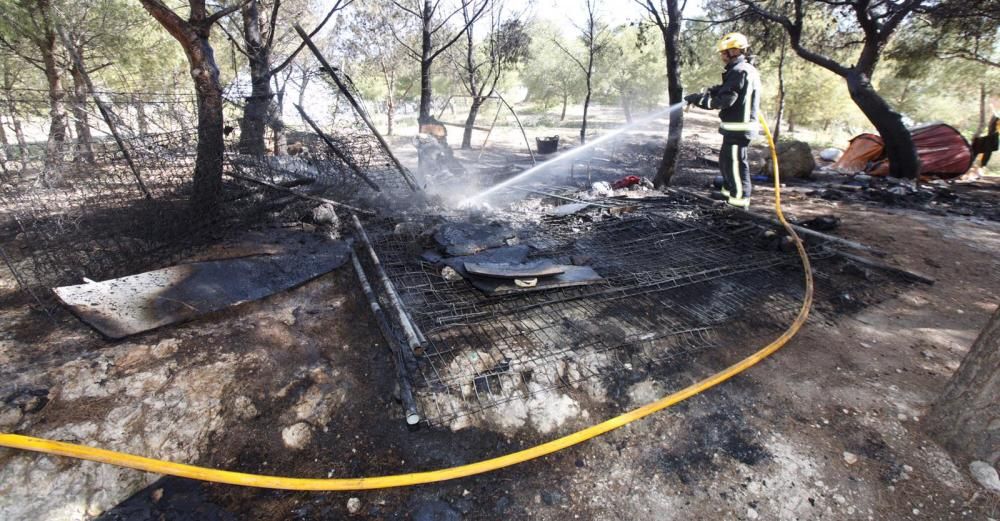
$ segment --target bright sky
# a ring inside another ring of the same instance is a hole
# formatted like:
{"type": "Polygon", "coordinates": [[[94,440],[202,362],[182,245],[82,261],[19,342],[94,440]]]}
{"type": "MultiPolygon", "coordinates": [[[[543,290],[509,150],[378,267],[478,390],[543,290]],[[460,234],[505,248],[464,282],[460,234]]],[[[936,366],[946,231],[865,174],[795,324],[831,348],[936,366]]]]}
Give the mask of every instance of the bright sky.
{"type": "MultiPolygon", "coordinates": [[[[508,5],[515,9],[523,9],[527,5],[536,18],[550,20],[563,29],[567,35],[575,34],[577,30],[574,24],[579,25],[585,20],[587,13],[584,0],[507,0],[508,5]]],[[[616,26],[641,19],[646,12],[633,0],[604,0],[597,3],[597,14],[604,22],[611,26],[616,26]]],[[[685,16],[694,16],[701,13],[700,0],[688,0],[684,13],[685,16]]]]}

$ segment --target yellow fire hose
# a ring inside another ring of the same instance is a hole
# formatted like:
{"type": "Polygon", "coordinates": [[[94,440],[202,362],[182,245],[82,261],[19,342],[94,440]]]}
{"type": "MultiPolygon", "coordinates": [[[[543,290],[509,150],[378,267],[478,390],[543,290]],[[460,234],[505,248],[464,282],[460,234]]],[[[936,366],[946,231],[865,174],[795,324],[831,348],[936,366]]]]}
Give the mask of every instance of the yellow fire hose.
{"type": "Polygon", "coordinates": [[[785,345],[799,330],[806,320],[812,303],[813,281],[809,260],[802,242],[785,219],[781,207],[777,156],[772,136],[765,120],[761,115],[760,120],[771,149],[771,155],[774,166],[775,210],[779,219],[795,243],[805,271],[805,297],[796,318],[784,333],[762,349],[724,370],[649,404],[585,429],[533,447],[505,455],[465,465],[432,471],[373,477],[318,479],[297,478],[250,474],[193,466],[74,444],[12,434],[0,434],[0,446],[105,463],[153,473],[225,484],[289,490],[332,491],[354,491],[417,485],[477,475],[518,464],[553,453],[591,439],[660,411],[720,384],[753,366],[785,345]]]}

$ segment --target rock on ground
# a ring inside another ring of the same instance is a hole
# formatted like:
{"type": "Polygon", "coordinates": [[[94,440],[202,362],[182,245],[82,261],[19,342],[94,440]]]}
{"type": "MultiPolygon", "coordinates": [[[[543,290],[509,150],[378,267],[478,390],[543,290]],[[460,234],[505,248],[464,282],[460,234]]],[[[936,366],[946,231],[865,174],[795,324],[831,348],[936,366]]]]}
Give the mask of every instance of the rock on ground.
{"type": "Polygon", "coordinates": [[[970,472],[977,482],[985,488],[994,492],[1000,493],[1000,477],[997,470],[993,468],[990,464],[982,461],[975,461],[970,464],[970,472]]]}
{"type": "MultiPolygon", "coordinates": [[[[801,141],[780,141],[776,147],[779,160],[780,178],[809,178],[816,167],[816,163],[809,144],[801,141]]],[[[765,165],[764,170],[766,174],[773,175],[773,166],[769,160],[765,165]]]]}

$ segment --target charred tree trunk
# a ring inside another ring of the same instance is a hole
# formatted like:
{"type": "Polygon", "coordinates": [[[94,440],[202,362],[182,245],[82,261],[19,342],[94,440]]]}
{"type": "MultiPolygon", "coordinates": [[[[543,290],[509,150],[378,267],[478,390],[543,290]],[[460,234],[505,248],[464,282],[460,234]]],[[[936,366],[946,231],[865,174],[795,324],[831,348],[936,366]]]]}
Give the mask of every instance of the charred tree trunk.
{"type": "Polygon", "coordinates": [[[195,172],[193,182],[193,203],[195,208],[211,211],[215,209],[221,196],[223,167],[224,139],[223,101],[218,69],[215,63],[213,51],[206,37],[198,47],[198,52],[192,54],[192,72],[194,78],[197,96],[198,118],[198,141],[195,172]]]}
{"type": "Polygon", "coordinates": [[[471,149],[471,141],[474,128],[473,128],[480,109],[484,101],[481,97],[474,97],[471,104],[469,112],[465,124],[461,148],[464,149],[471,149]]]}
{"type": "Polygon", "coordinates": [[[93,140],[90,128],[89,116],[86,108],[88,93],[86,83],[79,68],[74,65],[70,70],[73,81],[72,109],[77,138],[77,144],[75,150],[74,161],[81,162],[94,163],[93,140]]]}
{"type": "Polygon", "coordinates": [[[779,79],[778,91],[779,95],[775,120],[773,131],[773,141],[778,142],[780,136],[782,120],[784,115],[786,99],[786,89],[784,79],[784,68],[786,56],[786,46],[783,42],[778,65],[778,81],[779,79]]]}
{"type": "Polygon", "coordinates": [[[948,450],[972,459],[985,461],[995,466],[1000,459],[1000,309],[998,307],[948,383],[942,396],[931,410],[927,418],[929,430],[948,450]]]}
{"type": "Polygon", "coordinates": [[[240,121],[240,137],[238,148],[241,153],[255,155],[263,155],[266,151],[265,134],[274,113],[274,95],[270,84],[271,71],[270,46],[265,43],[265,36],[262,31],[262,22],[259,11],[259,1],[253,0],[243,5],[242,14],[244,30],[244,40],[250,68],[251,94],[245,105],[243,115],[240,121]]]}
{"type": "Polygon", "coordinates": [[[562,97],[562,108],[560,118],[560,122],[564,121],[566,117],[567,108],[568,104],[568,94],[564,93],[562,97]]]}
{"type": "Polygon", "coordinates": [[[198,119],[198,142],[193,183],[192,203],[194,211],[208,216],[215,212],[221,198],[224,148],[223,123],[223,101],[218,68],[209,39],[211,28],[220,18],[235,11],[242,4],[234,4],[211,15],[207,13],[204,2],[190,0],[190,15],[188,20],[184,20],[158,0],[140,0],[143,6],[181,45],[187,56],[196,92],[198,119]]]}
{"type": "Polygon", "coordinates": [[[915,146],[910,133],[903,123],[901,115],[893,110],[888,104],[874,89],[867,74],[851,69],[845,79],[852,99],[878,131],[884,142],[889,161],[890,177],[913,179],[919,175],[920,164],[915,146]]]}
{"type": "MultiPolygon", "coordinates": [[[[680,51],[680,36],[682,20],[681,10],[678,0],[666,0],[667,20],[660,18],[658,22],[663,40],[666,61],[667,87],[670,106],[674,106],[683,102],[683,91],[681,74],[680,51]]],[[[656,187],[661,187],[669,185],[676,171],[676,165],[679,158],[683,127],[683,110],[671,110],[669,114],[669,123],[667,141],[663,157],[653,182],[656,187]]]]}
{"type": "Polygon", "coordinates": [[[587,90],[583,107],[583,115],[580,133],[580,139],[581,145],[586,143],[587,120],[588,118],[589,106],[592,94],[592,65],[593,59],[591,58],[589,67],[588,68],[586,76],[586,86],[587,90]]]}

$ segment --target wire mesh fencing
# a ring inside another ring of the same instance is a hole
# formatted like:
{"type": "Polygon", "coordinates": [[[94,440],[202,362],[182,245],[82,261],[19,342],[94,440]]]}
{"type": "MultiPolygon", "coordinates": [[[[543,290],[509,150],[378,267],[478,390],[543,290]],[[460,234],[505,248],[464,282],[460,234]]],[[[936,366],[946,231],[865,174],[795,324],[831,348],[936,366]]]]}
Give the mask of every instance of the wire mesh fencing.
{"type": "MultiPolygon", "coordinates": [[[[290,187],[337,201],[360,201],[370,206],[372,198],[409,189],[382,146],[354,121],[327,130],[288,126],[282,136],[296,146],[284,155],[250,155],[240,153],[238,115],[226,129],[222,189],[217,207],[202,210],[191,203],[199,137],[194,129],[171,123],[174,119],[192,122],[193,97],[165,95],[157,102],[155,94],[100,92],[97,96],[113,107],[112,121],[122,138],[120,143],[110,136],[92,98],[75,100],[66,129],[87,128],[91,133],[69,132],[64,140],[36,143],[11,142],[0,156],[0,258],[16,279],[46,310],[54,307],[47,290],[54,286],[83,282],[83,278],[106,279],[164,266],[183,258],[186,252],[277,217],[296,219],[317,202],[306,202],[289,194],[290,187]],[[149,131],[163,126],[177,129],[163,132],[149,131]]],[[[42,92],[17,92],[19,107],[41,110],[47,100],[42,92]]],[[[240,88],[232,87],[224,92],[232,106],[240,99],[240,88]]]]}
{"type": "MultiPolygon", "coordinates": [[[[527,248],[526,262],[541,260],[589,266],[602,277],[594,284],[541,291],[524,290],[502,295],[486,294],[464,279],[447,275],[451,263],[434,237],[449,222],[430,216],[407,221],[373,220],[368,223],[374,245],[413,322],[427,340],[411,375],[419,409],[430,424],[445,424],[514,401],[525,402],[538,395],[585,380],[667,366],[710,350],[776,336],[792,321],[801,304],[804,290],[800,262],[795,253],[772,248],[758,235],[757,228],[723,210],[677,196],[625,202],[608,199],[599,204],[631,210],[618,216],[599,211],[568,218],[547,218],[544,208],[512,229],[506,248],[527,248]]],[[[857,303],[870,303],[899,283],[888,274],[842,272],[842,265],[824,245],[811,247],[819,283],[818,301],[830,303],[849,290],[857,303]]],[[[468,220],[469,215],[454,215],[455,222],[468,220]]]]}

